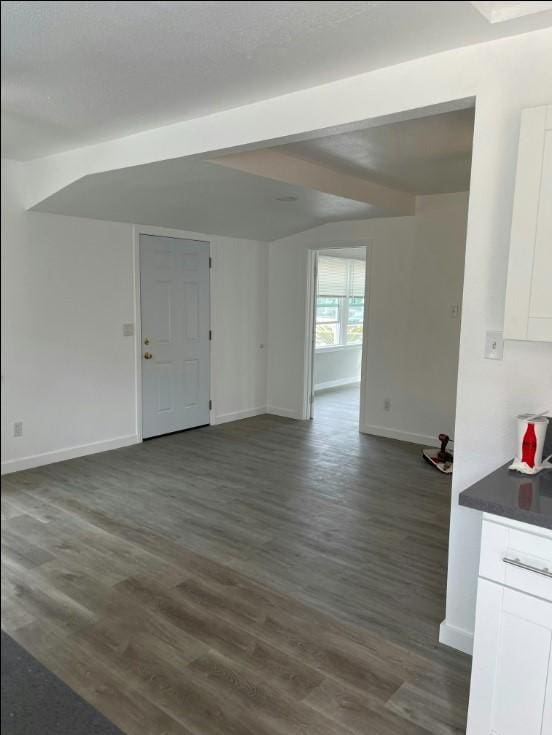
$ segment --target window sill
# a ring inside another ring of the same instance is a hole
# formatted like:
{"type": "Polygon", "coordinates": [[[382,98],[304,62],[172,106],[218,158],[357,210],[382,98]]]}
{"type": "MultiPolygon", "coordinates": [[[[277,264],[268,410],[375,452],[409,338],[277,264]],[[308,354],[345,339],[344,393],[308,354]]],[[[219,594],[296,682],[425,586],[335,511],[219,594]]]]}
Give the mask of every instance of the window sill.
{"type": "Polygon", "coordinates": [[[320,354],[325,353],[323,354],[334,352],[349,351],[358,349],[362,349],[362,344],[356,344],[354,345],[344,345],[323,347],[315,348],[315,353],[320,354]]]}

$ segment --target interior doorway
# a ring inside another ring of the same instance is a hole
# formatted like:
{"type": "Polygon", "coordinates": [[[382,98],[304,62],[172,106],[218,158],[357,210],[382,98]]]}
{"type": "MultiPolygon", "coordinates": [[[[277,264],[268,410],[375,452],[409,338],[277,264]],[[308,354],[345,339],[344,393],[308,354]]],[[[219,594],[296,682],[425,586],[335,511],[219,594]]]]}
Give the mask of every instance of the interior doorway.
{"type": "Polygon", "coordinates": [[[209,424],[210,408],[210,342],[209,243],[164,236],[141,234],[139,243],[140,267],[142,421],[142,437],[149,438],[209,424]]]}
{"type": "Polygon", "coordinates": [[[314,287],[312,291],[312,351],[310,363],[309,378],[311,387],[310,418],[319,421],[359,430],[361,407],[361,379],[363,360],[366,307],[367,301],[366,274],[367,246],[329,248],[314,252],[314,287]]]}

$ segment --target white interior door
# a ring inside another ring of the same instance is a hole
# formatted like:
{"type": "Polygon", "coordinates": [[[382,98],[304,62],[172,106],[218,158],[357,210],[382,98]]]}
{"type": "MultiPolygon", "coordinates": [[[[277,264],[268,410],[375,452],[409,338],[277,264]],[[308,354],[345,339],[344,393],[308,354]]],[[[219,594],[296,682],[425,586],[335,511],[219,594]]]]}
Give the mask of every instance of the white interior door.
{"type": "Polygon", "coordinates": [[[169,237],[140,235],[142,383],[142,413],[143,437],[146,438],[208,424],[209,420],[210,364],[209,325],[209,244],[195,241],[169,237]]]}

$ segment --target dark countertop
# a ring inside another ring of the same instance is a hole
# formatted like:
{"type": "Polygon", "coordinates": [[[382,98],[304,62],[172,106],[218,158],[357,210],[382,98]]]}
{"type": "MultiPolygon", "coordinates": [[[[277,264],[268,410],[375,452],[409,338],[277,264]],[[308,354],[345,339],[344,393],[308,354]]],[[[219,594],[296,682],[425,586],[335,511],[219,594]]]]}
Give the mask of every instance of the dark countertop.
{"type": "Polygon", "coordinates": [[[509,462],[459,494],[459,504],[468,507],[507,518],[537,526],[552,529],[552,469],[546,469],[535,475],[526,475],[508,469],[509,462]]]}

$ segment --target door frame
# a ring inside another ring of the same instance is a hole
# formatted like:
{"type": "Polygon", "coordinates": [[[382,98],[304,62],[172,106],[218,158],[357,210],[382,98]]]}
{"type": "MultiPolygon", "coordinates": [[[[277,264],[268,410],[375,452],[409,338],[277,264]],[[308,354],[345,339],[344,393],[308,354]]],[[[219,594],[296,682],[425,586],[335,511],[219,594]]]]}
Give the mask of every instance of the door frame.
{"type": "Polygon", "coordinates": [[[313,416],[314,386],[315,329],[315,303],[317,291],[318,249],[308,249],[307,254],[307,277],[306,300],[306,311],[304,355],[303,396],[301,411],[301,419],[310,420],[313,416]]]}
{"type": "Polygon", "coordinates": [[[357,247],[364,247],[366,252],[365,302],[361,359],[359,431],[363,433],[365,424],[365,400],[366,392],[368,331],[372,268],[372,239],[358,241],[330,241],[310,246],[307,251],[307,275],[306,284],[304,362],[301,419],[308,420],[312,417],[314,393],[314,365],[315,349],[314,345],[315,323],[315,308],[317,265],[319,251],[357,247]]]}
{"type": "MultiPolygon", "coordinates": [[[[141,327],[141,274],[140,251],[140,235],[171,237],[177,239],[192,240],[209,246],[209,252],[210,262],[212,262],[212,241],[198,239],[198,233],[154,226],[133,225],[132,230],[133,291],[134,327],[135,383],[134,387],[135,399],[136,435],[138,444],[143,441],[142,412],[143,399],[142,394],[142,350],[141,327]]],[[[210,354],[210,373],[209,377],[211,406],[209,412],[209,425],[214,424],[214,415],[213,377],[212,350],[214,334],[209,344],[210,354]]],[[[213,271],[212,266],[209,270],[209,329],[212,330],[213,281],[213,271]]]]}

